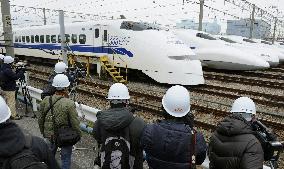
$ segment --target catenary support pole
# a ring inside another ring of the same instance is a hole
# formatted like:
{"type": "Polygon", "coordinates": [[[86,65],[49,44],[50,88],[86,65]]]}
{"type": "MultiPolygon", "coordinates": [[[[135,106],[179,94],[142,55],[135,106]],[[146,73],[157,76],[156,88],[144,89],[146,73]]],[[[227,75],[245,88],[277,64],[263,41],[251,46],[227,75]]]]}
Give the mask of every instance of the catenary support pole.
{"type": "Polygon", "coordinates": [[[43,17],[44,25],[46,25],[46,20],[47,22],[46,15],[46,10],[47,9],[43,8],[43,17]]]}
{"type": "Polygon", "coordinates": [[[59,12],[59,19],[60,29],[61,45],[61,49],[63,61],[68,67],[67,53],[67,49],[66,42],[65,33],[64,18],[64,12],[65,11],[61,10],[59,12]]]}
{"type": "Polygon", "coordinates": [[[276,36],[276,32],[277,24],[278,19],[275,17],[274,28],[273,33],[272,44],[274,44],[276,36]]]}
{"type": "Polygon", "coordinates": [[[203,14],[204,0],[200,0],[200,7],[199,20],[199,25],[198,30],[201,31],[202,31],[202,24],[203,18],[203,14]]]}
{"type": "Polygon", "coordinates": [[[250,26],[250,33],[249,38],[252,39],[253,37],[254,24],[255,20],[254,16],[255,14],[255,4],[253,4],[253,7],[251,16],[251,20],[249,21],[251,21],[250,26]]]}
{"type": "Polygon", "coordinates": [[[1,0],[1,4],[2,18],[3,26],[4,42],[5,40],[4,44],[6,51],[6,55],[8,55],[14,57],[14,48],[13,39],[12,26],[10,10],[10,4],[9,0],[1,0]]]}

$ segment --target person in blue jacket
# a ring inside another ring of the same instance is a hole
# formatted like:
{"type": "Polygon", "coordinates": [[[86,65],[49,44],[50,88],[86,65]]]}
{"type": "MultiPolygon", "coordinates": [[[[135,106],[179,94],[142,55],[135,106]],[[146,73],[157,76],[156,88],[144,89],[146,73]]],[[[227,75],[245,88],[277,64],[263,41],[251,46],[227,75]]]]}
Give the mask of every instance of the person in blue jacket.
{"type": "Polygon", "coordinates": [[[195,168],[196,165],[202,164],[206,157],[206,152],[207,148],[205,140],[202,134],[193,129],[193,117],[190,111],[190,96],[188,91],[183,87],[178,85],[172,87],[167,91],[162,100],[162,104],[164,109],[165,120],[160,121],[156,123],[147,125],[144,130],[142,136],[141,143],[143,147],[146,154],[146,159],[148,163],[150,169],[188,169],[195,168]]]}
{"type": "Polygon", "coordinates": [[[7,103],[9,106],[11,110],[12,115],[11,118],[13,120],[18,120],[22,118],[17,114],[16,109],[16,102],[15,98],[16,86],[16,80],[17,80],[24,77],[24,69],[19,70],[18,72],[14,72],[12,66],[14,62],[14,58],[10,56],[5,56],[4,59],[4,63],[1,68],[1,73],[3,76],[1,80],[3,80],[3,82],[1,82],[1,88],[4,92],[7,97],[7,103]]]}

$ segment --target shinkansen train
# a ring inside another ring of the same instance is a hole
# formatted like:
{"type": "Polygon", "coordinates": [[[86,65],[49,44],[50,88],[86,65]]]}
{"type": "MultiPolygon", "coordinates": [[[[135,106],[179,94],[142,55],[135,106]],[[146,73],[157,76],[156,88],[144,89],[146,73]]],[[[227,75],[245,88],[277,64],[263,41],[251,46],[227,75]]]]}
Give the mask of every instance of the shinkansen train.
{"type": "MultiPolygon", "coordinates": [[[[139,22],[124,20],[107,20],[109,21],[87,22],[74,23],[65,25],[65,35],[68,49],[79,55],[97,56],[98,57],[106,55],[110,60],[114,59],[114,65],[118,67],[124,67],[126,66],[130,69],[142,71],[145,74],[159,83],[189,85],[193,85],[204,84],[203,72],[200,60],[190,59],[194,52],[189,48],[170,31],[157,29],[144,22],[139,22]]],[[[60,30],[59,25],[51,25],[47,26],[38,26],[14,30],[14,38],[15,54],[20,55],[47,58],[56,59],[60,58],[61,43],[60,30]]]]}
{"type": "Polygon", "coordinates": [[[199,59],[202,63],[205,66],[216,69],[237,70],[251,70],[264,69],[269,68],[269,64],[263,59],[259,57],[253,53],[246,52],[231,46],[227,43],[218,39],[211,35],[205,32],[188,29],[174,29],[175,34],[189,46],[197,54],[194,56],[192,56],[192,59],[199,59]]]}

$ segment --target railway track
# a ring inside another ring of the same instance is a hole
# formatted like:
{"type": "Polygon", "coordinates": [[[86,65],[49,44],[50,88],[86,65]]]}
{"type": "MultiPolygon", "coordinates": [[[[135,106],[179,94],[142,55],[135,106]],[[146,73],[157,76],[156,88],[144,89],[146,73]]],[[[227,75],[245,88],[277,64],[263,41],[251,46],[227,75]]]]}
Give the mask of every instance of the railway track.
{"type": "Polygon", "coordinates": [[[204,78],[207,80],[216,80],[224,82],[228,82],[244,84],[254,86],[259,86],[271,88],[278,89],[284,89],[284,82],[275,80],[273,81],[269,80],[265,80],[261,79],[251,78],[240,76],[233,76],[228,74],[220,73],[204,72],[204,78]]]}
{"type": "MultiPolygon", "coordinates": [[[[157,115],[161,117],[162,113],[161,104],[162,96],[158,94],[149,94],[142,91],[136,90],[129,90],[132,97],[131,104],[135,107],[141,110],[148,111],[157,115]]],[[[200,114],[198,115],[204,114],[204,116],[210,114],[214,117],[210,118],[216,123],[209,122],[205,120],[205,121],[200,118],[196,119],[196,125],[204,128],[209,130],[213,130],[216,126],[217,122],[229,114],[228,112],[220,109],[216,109],[204,106],[202,106],[195,104],[191,104],[191,108],[195,114],[200,114]]],[[[104,99],[110,86],[110,83],[95,83],[88,80],[81,80],[81,84],[77,91],[90,96],[95,96],[104,99]]],[[[274,118],[269,119],[267,118],[259,118],[263,123],[277,130],[282,130],[284,126],[284,123],[273,119],[277,116],[270,115],[274,118]]],[[[46,83],[47,78],[42,78],[33,75],[29,78],[46,83]]],[[[283,134],[281,134],[281,138],[284,138],[283,134]]],[[[283,119],[283,115],[279,118],[283,119]]]]}

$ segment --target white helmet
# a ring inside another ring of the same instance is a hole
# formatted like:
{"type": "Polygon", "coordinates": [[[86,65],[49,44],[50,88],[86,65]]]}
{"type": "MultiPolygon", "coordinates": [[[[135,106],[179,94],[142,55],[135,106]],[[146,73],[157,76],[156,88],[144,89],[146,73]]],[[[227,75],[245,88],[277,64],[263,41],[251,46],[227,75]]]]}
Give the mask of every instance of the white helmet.
{"type": "Polygon", "coordinates": [[[3,60],[5,56],[1,54],[0,55],[0,60],[3,60]]]}
{"type": "Polygon", "coordinates": [[[10,118],[11,114],[11,112],[8,106],[2,96],[0,96],[0,123],[2,123],[6,121],[10,118]]]}
{"type": "Polygon", "coordinates": [[[247,97],[241,97],[237,99],[236,99],[233,104],[232,107],[231,112],[234,113],[242,113],[243,117],[247,119],[246,120],[250,121],[252,117],[251,116],[251,115],[255,115],[256,113],[256,109],[255,104],[252,99],[251,99],[247,97]]]}
{"type": "Polygon", "coordinates": [[[5,56],[4,59],[4,63],[9,64],[10,64],[14,62],[14,58],[13,58],[10,56],[5,56]]]}
{"type": "Polygon", "coordinates": [[[188,90],[182,86],[177,85],[168,89],[162,100],[162,104],[167,113],[175,117],[182,117],[186,115],[190,110],[190,96],[188,90]]]}
{"type": "Polygon", "coordinates": [[[64,88],[69,87],[70,83],[68,77],[66,75],[62,74],[59,74],[55,76],[53,80],[52,86],[59,90],[63,89],[64,88]]]}
{"type": "Polygon", "coordinates": [[[112,100],[114,99],[119,100],[126,99],[130,99],[130,95],[129,94],[128,89],[124,84],[120,83],[117,83],[113,84],[110,88],[108,94],[108,98],[106,98],[112,100]]]}
{"type": "Polygon", "coordinates": [[[67,66],[64,62],[59,62],[57,63],[56,63],[54,72],[55,71],[57,73],[64,73],[68,67],[67,66]]]}

